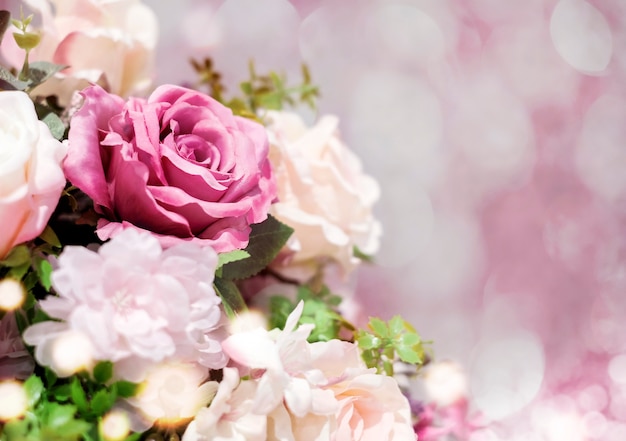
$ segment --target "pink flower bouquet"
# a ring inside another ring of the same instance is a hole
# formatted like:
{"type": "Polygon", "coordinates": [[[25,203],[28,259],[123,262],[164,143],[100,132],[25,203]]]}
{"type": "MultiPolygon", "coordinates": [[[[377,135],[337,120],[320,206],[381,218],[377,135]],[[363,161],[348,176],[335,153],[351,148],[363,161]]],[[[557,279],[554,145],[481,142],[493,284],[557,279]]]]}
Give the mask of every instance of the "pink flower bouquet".
{"type": "Polygon", "coordinates": [[[342,302],[354,270],[377,252],[381,229],[371,210],[379,195],[378,183],[364,172],[358,157],[340,140],[337,118],[326,115],[310,128],[287,104],[312,104],[317,92],[305,70],[303,84],[285,89],[281,75],[251,73],[240,97],[225,98],[222,84],[209,59],[192,62],[201,80],[197,85],[153,85],[152,63],[156,29],[152,12],[138,0],[94,1],[27,0],[21,3],[36,15],[15,19],[9,11],[0,11],[0,34],[5,65],[0,68],[0,409],[0,441],[35,440],[303,440],[412,441],[428,420],[402,379],[416,374],[431,359],[418,333],[401,318],[352,323],[349,302],[342,302]]]}

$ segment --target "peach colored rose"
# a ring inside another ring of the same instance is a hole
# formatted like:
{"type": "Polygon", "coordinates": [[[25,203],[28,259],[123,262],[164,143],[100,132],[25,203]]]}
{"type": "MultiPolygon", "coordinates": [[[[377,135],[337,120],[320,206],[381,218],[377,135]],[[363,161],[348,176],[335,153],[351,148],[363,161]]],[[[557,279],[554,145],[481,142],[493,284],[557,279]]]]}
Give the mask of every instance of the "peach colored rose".
{"type": "MultiPolygon", "coordinates": [[[[412,426],[409,403],[407,399],[402,393],[395,378],[384,375],[379,375],[366,368],[360,358],[358,347],[354,344],[337,340],[315,343],[310,345],[312,366],[321,370],[329,381],[326,390],[332,390],[340,408],[335,415],[335,425],[330,440],[335,441],[345,440],[362,441],[413,441],[417,439],[412,426]]],[[[299,424],[294,420],[295,433],[299,424]]]]}
{"type": "Polygon", "coordinates": [[[338,340],[310,344],[306,341],[313,327],[309,323],[296,327],[304,305],[301,301],[288,318],[284,329],[268,331],[261,328],[234,333],[221,344],[230,358],[244,367],[252,369],[249,382],[256,382],[256,395],[252,403],[254,414],[269,416],[268,433],[274,433],[268,439],[288,439],[296,441],[415,441],[416,437],[411,420],[409,404],[394,378],[376,374],[373,369],[368,369],[360,357],[360,351],[356,344],[338,340]]]}
{"type": "Polygon", "coordinates": [[[303,280],[313,275],[320,264],[326,261],[335,261],[347,273],[360,262],[354,255],[354,248],[358,247],[365,254],[372,255],[378,250],[381,227],[372,214],[372,207],[379,197],[379,186],[374,179],[364,174],[359,159],[340,139],[337,132],[338,120],[332,116],[323,116],[315,126],[308,128],[299,116],[288,112],[268,112],[267,116],[270,141],[270,159],[275,170],[277,181],[279,202],[273,205],[271,213],[280,220],[296,229],[280,259],[275,263],[275,269],[293,278],[303,280]]]}
{"type": "Polygon", "coordinates": [[[42,232],[57,204],[66,182],[61,166],[66,150],[65,146],[54,138],[45,124],[38,120],[32,101],[26,93],[17,91],[0,92],[0,223],[2,230],[0,237],[0,259],[4,258],[14,246],[37,237],[42,232]]]}
{"type": "MultiPolygon", "coordinates": [[[[124,97],[131,95],[142,95],[148,92],[152,84],[154,73],[154,52],[158,35],[157,18],[153,11],[139,0],[24,0],[26,4],[42,19],[41,42],[31,53],[30,61],[49,61],[69,67],[36,89],[36,95],[58,95],[62,104],[67,105],[74,91],[81,90],[90,83],[99,83],[111,92],[124,97]]],[[[3,54],[13,66],[20,68],[25,54],[17,46],[12,38],[4,38],[2,44],[3,54]]]]}

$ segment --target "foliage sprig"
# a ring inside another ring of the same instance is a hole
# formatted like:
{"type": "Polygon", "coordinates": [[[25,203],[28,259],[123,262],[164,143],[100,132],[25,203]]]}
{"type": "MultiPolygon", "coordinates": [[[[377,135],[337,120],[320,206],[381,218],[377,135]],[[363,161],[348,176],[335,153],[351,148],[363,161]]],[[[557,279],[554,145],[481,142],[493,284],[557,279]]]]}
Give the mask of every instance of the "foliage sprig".
{"type": "Polygon", "coordinates": [[[420,366],[426,363],[428,359],[425,346],[429,342],[424,342],[413,327],[399,316],[394,316],[390,321],[386,322],[378,318],[370,318],[367,329],[359,329],[356,334],[356,340],[362,352],[362,357],[368,367],[377,369],[378,373],[394,375],[394,364],[399,361],[420,366]]]}
{"type": "Polygon", "coordinates": [[[222,81],[222,75],[214,67],[213,59],[208,58],[201,60],[190,59],[193,68],[198,76],[198,84],[207,87],[211,96],[232,109],[235,114],[246,117],[256,119],[259,110],[282,110],[286,105],[293,106],[304,104],[315,110],[315,99],[319,97],[319,88],[312,83],[310,71],[305,63],[301,66],[302,82],[294,86],[288,86],[286,75],[271,71],[262,75],[258,74],[253,62],[249,61],[249,78],[241,83],[239,87],[244,97],[234,97],[230,99],[226,99],[224,94],[226,89],[222,81]]]}

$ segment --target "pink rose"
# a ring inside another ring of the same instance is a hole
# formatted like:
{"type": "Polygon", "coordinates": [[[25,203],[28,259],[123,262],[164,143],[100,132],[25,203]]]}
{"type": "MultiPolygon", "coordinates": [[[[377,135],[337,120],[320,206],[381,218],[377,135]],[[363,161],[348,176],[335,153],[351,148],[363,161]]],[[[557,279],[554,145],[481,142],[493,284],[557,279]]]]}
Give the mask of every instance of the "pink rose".
{"type": "MultiPolygon", "coordinates": [[[[59,96],[62,104],[67,106],[74,91],[81,90],[91,82],[104,85],[110,92],[123,96],[145,94],[151,86],[154,74],[154,55],[158,34],[157,18],[154,12],[139,0],[80,1],[74,0],[24,0],[25,4],[31,8],[42,21],[41,29],[36,30],[41,34],[41,42],[30,54],[30,61],[49,61],[69,67],[36,89],[36,94],[43,96],[53,94],[59,96]]],[[[2,43],[3,54],[15,68],[20,68],[25,54],[8,34],[2,43]]]]}
{"type": "Polygon", "coordinates": [[[128,228],[150,230],[165,247],[184,240],[212,246],[218,253],[243,248],[248,244],[250,224],[262,222],[276,193],[268,153],[268,143],[264,127],[250,120],[234,116],[230,110],[208,96],[182,87],[166,85],[157,88],[147,100],[132,98],[127,102],[97,86],[89,87],[81,92],[85,100],[83,106],[73,117],[69,137],[69,151],[64,167],[68,180],[93,199],[95,211],[104,217],[98,222],[98,236],[105,240],[128,228]]]}
{"type": "Polygon", "coordinates": [[[4,258],[14,246],[37,237],[44,229],[57,204],[66,183],[61,166],[66,150],[65,146],[54,138],[45,124],[38,120],[33,103],[26,93],[17,91],[0,91],[0,223],[2,231],[0,235],[0,259],[4,258]]]}

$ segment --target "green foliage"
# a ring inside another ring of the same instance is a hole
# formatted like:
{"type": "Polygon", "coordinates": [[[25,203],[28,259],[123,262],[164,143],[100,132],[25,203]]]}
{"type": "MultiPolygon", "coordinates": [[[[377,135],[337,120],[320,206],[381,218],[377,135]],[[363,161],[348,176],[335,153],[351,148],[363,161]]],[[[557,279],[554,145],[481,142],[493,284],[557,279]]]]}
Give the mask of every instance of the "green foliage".
{"type": "Polygon", "coordinates": [[[218,264],[216,270],[216,275],[221,277],[222,273],[221,270],[224,265],[228,263],[235,262],[248,258],[250,255],[247,251],[243,250],[234,250],[226,253],[222,253],[218,255],[218,264]]]}
{"type": "Polygon", "coordinates": [[[250,277],[257,274],[268,266],[285,244],[293,232],[292,228],[282,223],[270,215],[264,222],[252,225],[249,239],[249,243],[245,250],[249,255],[249,257],[226,263],[221,267],[221,274],[223,279],[228,280],[238,280],[250,277]]]}
{"type": "Polygon", "coordinates": [[[45,116],[40,120],[47,125],[53,137],[58,140],[62,140],[64,137],[66,129],[65,125],[59,117],[59,116],[52,112],[45,114],[45,116]]]}
{"type": "Polygon", "coordinates": [[[363,262],[372,263],[374,260],[372,256],[364,253],[357,246],[353,246],[353,256],[363,261],[363,262]]]}
{"type": "MultiPolygon", "coordinates": [[[[109,412],[119,397],[132,397],[136,392],[139,385],[125,381],[118,381],[107,385],[103,382],[110,382],[112,375],[112,363],[102,362],[94,367],[93,378],[84,372],[72,376],[66,379],[59,379],[49,368],[44,368],[43,379],[36,375],[29,377],[23,385],[28,401],[28,409],[23,418],[9,421],[3,426],[0,425],[0,441],[29,441],[52,440],[58,441],[101,440],[98,430],[98,425],[104,415],[109,412]]],[[[137,439],[140,437],[136,436],[128,439],[137,439]]]]}
{"type": "Polygon", "coordinates": [[[323,286],[318,292],[306,286],[299,286],[295,302],[283,296],[271,296],[270,301],[270,313],[269,322],[270,328],[284,328],[288,316],[300,301],[304,302],[303,312],[299,320],[298,324],[314,324],[315,326],[308,339],[309,342],[327,341],[342,338],[341,333],[343,329],[350,331],[354,330],[353,326],[342,317],[337,308],[341,301],[340,297],[331,293],[327,287],[323,286]]]}
{"type": "MultiPolygon", "coordinates": [[[[17,75],[5,68],[0,67],[0,90],[14,90],[29,91],[41,84],[58,72],[66,68],[67,66],[58,65],[47,61],[40,61],[29,63],[29,57],[30,51],[40,44],[41,37],[39,33],[29,31],[28,28],[33,18],[32,14],[26,18],[22,15],[20,19],[11,19],[10,14],[6,11],[0,11],[0,40],[8,26],[9,21],[19,30],[13,33],[14,39],[18,46],[25,51],[24,60],[21,70],[17,75]]],[[[50,128],[54,136],[58,139],[64,134],[65,128],[61,129],[62,123],[59,125],[60,120],[56,121],[53,117],[49,117],[45,122],[50,128]]]]}
{"type": "Polygon", "coordinates": [[[243,298],[236,284],[232,281],[217,277],[214,281],[214,287],[217,293],[220,297],[226,313],[228,317],[232,319],[240,312],[247,310],[247,307],[243,298]]]}
{"type": "Polygon", "coordinates": [[[275,72],[270,72],[264,75],[258,75],[252,61],[249,64],[249,79],[241,83],[239,87],[244,97],[237,97],[227,100],[224,95],[225,87],[222,82],[222,75],[215,70],[211,58],[206,58],[200,61],[192,59],[191,63],[198,76],[199,85],[206,86],[209,90],[210,95],[230,108],[237,115],[256,119],[259,109],[272,110],[280,110],[286,105],[294,106],[300,103],[305,104],[315,110],[315,99],[320,96],[318,87],[312,84],[310,72],[306,65],[302,64],[302,82],[295,86],[287,86],[287,80],[285,75],[280,75],[275,72]]]}
{"type": "Polygon", "coordinates": [[[411,325],[399,316],[395,316],[387,323],[378,318],[371,318],[367,330],[358,330],[356,334],[356,340],[362,352],[362,357],[368,367],[375,367],[379,373],[384,373],[388,375],[393,375],[393,364],[398,361],[420,366],[424,364],[426,359],[424,343],[419,335],[411,325]]]}

